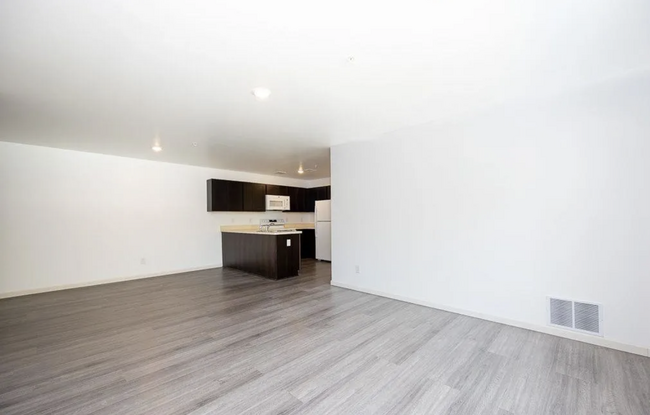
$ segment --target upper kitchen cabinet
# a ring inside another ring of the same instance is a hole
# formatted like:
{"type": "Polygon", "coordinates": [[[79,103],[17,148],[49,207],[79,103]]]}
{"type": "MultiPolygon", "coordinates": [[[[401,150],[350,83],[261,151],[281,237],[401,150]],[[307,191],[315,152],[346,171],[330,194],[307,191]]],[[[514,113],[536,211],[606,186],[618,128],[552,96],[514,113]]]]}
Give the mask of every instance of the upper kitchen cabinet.
{"type": "Polygon", "coordinates": [[[305,189],[305,211],[309,212],[313,212],[315,211],[316,189],[317,188],[308,188],[310,189],[305,189]]]}
{"type": "Polygon", "coordinates": [[[266,185],[266,194],[268,195],[289,196],[289,189],[287,186],[271,185],[266,185]]]}
{"type": "Polygon", "coordinates": [[[305,207],[306,211],[311,212],[315,212],[315,201],[324,200],[329,200],[331,195],[330,192],[330,186],[324,186],[322,187],[306,189],[306,198],[305,207]]]}
{"type": "Polygon", "coordinates": [[[214,179],[209,179],[207,182],[207,209],[209,212],[218,211],[243,211],[243,197],[244,183],[240,182],[214,179]]]}
{"type": "Polygon", "coordinates": [[[266,185],[257,183],[242,183],[243,187],[243,211],[265,211],[266,207],[265,205],[266,185]]]}
{"type": "Polygon", "coordinates": [[[328,186],[324,186],[322,187],[316,188],[316,196],[315,200],[317,201],[322,200],[329,200],[330,198],[330,187],[328,186]]]}
{"type": "Polygon", "coordinates": [[[208,179],[207,184],[207,211],[212,212],[226,211],[235,212],[243,211],[250,212],[261,212],[266,210],[266,195],[290,196],[290,211],[297,212],[314,212],[316,200],[330,200],[330,186],[307,189],[303,188],[263,184],[214,179],[208,179]]]}
{"type": "Polygon", "coordinates": [[[306,207],[307,203],[307,189],[293,187],[289,187],[290,205],[290,211],[297,212],[304,212],[308,211],[306,207]]]}

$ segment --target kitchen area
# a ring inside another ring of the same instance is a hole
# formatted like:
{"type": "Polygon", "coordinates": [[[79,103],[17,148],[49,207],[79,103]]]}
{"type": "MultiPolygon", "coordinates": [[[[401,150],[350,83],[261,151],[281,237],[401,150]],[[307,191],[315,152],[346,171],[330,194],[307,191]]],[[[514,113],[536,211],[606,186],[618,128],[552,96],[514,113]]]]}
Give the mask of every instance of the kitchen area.
{"type": "Polygon", "coordinates": [[[255,223],[235,223],[221,226],[222,250],[223,266],[237,269],[275,280],[297,276],[300,272],[301,260],[311,258],[323,261],[331,261],[331,215],[330,186],[305,188],[214,179],[208,179],[207,184],[207,212],[265,212],[264,218],[255,223]],[[287,221],[289,211],[295,219],[296,213],[305,213],[308,221],[287,221]]]}

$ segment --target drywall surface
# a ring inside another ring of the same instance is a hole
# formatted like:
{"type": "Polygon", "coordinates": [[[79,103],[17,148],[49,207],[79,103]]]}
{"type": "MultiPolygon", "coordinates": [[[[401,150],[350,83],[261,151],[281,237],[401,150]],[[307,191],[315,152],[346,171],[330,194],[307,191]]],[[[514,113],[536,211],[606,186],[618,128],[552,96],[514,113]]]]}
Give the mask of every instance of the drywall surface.
{"type": "Polygon", "coordinates": [[[445,125],[423,125],[401,130],[370,141],[332,147],[332,186],[333,284],[364,290],[480,315],[521,322],[526,326],[547,325],[547,296],[599,303],[604,307],[604,336],[611,341],[650,348],[650,254],[650,188],[650,73],[646,72],[622,79],[616,79],[539,102],[499,108],[445,125]]]}
{"type": "Polygon", "coordinates": [[[206,211],[206,179],[215,178],[299,186],[305,182],[297,180],[104,155],[0,142],[0,296],[108,281],[172,273],[179,271],[222,266],[220,225],[258,223],[261,218],[283,217],[291,222],[313,222],[313,213],[218,213],[206,211]]]}

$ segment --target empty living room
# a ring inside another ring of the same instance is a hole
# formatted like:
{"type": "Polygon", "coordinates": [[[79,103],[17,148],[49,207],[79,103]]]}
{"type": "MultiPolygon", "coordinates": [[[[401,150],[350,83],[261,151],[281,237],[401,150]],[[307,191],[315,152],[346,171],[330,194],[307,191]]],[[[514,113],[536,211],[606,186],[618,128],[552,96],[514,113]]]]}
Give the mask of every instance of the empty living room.
{"type": "Polygon", "coordinates": [[[344,1],[4,0],[0,2],[0,415],[238,414],[575,415],[650,415],[650,83],[650,0],[407,0],[399,2],[344,1]]]}

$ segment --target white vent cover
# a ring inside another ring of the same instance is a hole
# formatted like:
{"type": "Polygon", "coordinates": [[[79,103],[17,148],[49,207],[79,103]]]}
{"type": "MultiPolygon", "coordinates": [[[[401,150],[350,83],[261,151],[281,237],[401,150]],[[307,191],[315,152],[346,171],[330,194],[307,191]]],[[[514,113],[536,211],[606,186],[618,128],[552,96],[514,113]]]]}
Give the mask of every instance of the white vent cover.
{"type": "Polygon", "coordinates": [[[585,333],[602,336],[602,306],[598,304],[594,304],[574,301],[549,297],[549,324],[555,326],[569,329],[585,333]]]}

